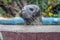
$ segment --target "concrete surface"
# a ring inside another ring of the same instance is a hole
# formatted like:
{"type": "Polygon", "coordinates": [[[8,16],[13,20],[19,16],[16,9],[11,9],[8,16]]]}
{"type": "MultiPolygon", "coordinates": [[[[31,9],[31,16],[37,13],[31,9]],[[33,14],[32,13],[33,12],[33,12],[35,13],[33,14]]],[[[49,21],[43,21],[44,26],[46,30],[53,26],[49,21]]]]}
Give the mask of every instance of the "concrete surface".
{"type": "Polygon", "coordinates": [[[21,25],[0,25],[0,31],[4,31],[17,32],[60,32],[60,25],[41,25],[29,26],[23,25],[25,26],[21,25]]]}
{"type": "Polygon", "coordinates": [[[3,37],[1,31],[0,34],[0,40],[3,40],[3,37]]]}

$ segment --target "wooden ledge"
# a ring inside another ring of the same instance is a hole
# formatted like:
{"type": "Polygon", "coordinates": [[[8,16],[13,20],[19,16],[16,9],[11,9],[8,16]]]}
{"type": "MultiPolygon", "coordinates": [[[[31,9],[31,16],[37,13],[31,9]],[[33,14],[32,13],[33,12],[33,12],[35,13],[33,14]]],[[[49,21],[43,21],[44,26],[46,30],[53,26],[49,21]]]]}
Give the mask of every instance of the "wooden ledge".
{"type": "Polygon", "coordinates": [[[59,26],[57,25],[38,25],[32,26],[28,26],[24,25],[26,26],[20,25],[0,25],[0,31],[4,31],[17,32],[60,32],[60,24],[59,26]]]}

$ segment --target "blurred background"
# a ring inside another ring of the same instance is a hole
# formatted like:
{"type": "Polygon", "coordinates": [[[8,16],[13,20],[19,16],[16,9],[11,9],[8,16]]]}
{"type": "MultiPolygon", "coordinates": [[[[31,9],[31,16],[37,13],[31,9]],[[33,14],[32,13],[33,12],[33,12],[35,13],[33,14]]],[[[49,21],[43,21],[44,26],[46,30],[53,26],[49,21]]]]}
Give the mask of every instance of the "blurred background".
{"type": "Polygon", "coordinates": [[[60,17],[60,6],[59,8],[60,4],[60,0],[0,0],[0,17],[10,17],[8,18],[15,17],[19,17],[19,13],[24,6],[30,4],[34,4],[38,5],[41,9],[42,16],[45,17],[60,17]]]}

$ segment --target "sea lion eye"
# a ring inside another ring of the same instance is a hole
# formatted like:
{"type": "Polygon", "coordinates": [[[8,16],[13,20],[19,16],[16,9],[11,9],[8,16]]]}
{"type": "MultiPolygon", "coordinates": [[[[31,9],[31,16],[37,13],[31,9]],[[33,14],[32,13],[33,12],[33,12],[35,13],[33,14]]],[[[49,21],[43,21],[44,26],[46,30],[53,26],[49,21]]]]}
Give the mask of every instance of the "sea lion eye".
{"type": "Polygon", "coordinates": [[[30,7],[30,11],[33,11],[35,9],[31,8],[30,7]]]}

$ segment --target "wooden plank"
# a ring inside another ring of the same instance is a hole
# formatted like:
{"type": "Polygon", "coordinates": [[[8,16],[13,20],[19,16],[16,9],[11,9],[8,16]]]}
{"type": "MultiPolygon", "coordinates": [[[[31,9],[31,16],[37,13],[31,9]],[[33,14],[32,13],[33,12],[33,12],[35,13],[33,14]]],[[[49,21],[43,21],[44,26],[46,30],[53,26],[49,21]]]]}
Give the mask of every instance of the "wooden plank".
{"type": "Polygon", "coordinates": [[[3,38],[5,40],[17,40],[18,38],[17,33],[9,32],[2,32],[3,38]]]}
{"type": "Polygon", "coordinates": [[[36,40],[36,33],[27,33],[27,40],[36,40]]]}
{"type": "Polygon", "coordinates": [[[28,33],[16,32],[2,32],[3,36],[3,39],[6,40],[60,40],[60,32],[49,32],[45,33],[45,32],[33,33],[28,33]]]}
{"type": "Polygon", "coordinates": [[[37,40],[60,40],[60,33],[37,33],[37,40]]]}
{"type": "Polygon", "coordinates": [[[23,33],[21,34],[22,40],[26,40],[27,39],[26,35],[27,37],[26,33],[23,33]]]}

